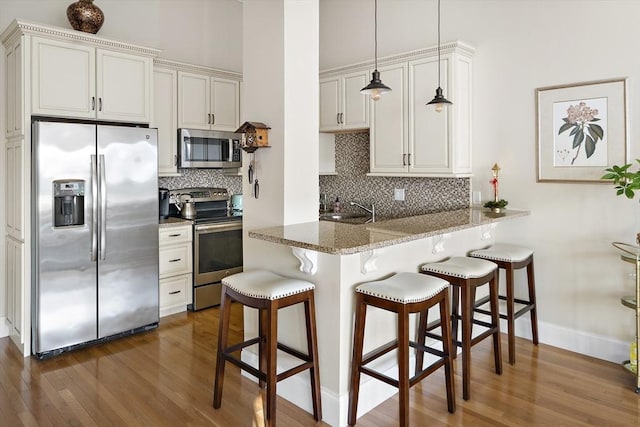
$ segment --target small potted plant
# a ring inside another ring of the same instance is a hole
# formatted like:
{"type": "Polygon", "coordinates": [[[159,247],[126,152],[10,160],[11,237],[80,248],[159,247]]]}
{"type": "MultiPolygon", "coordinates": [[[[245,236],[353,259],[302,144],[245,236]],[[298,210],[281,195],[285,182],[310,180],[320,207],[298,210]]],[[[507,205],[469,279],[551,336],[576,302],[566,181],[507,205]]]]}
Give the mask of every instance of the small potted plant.
{"type": "Polygon", "coordinates": [[[498,213],[505,209],[509,202],[503,199],[501,199],[497,201],[489,201],[485,202],[483,206],[492,210],[493,212],[498,213]]]}
{"type": "MultiPolygon", "coordinates": [[[[632,165],[631,163],[620,166],[615,165],[604,170],[608,172],[600,178],[602,179],[612,181],[617,195],[624,195],[629,199],[633,199],[635,195],[635,191],[640,190],[640,169],[634,172],[629,171],[632,165]]],[[[636,159],[636,162],[640,164],[640,159],[636,159]]]]}

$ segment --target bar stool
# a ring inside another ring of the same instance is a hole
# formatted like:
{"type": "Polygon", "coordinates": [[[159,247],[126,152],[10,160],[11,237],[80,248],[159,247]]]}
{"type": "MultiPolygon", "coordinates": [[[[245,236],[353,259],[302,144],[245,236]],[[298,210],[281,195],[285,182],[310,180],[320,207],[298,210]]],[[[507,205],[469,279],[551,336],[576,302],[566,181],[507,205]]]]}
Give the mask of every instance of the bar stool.
{"type": "MultiPolygon", "coordinates": [[[[499,376],[502,372],[502,365],[499,322],[497,268],[495,263],[479,259],[464,257],[453,257],[444,261],[424,264],[420,269],[423,273],[449,281],[453,287],[452,306],[452,334],[454,343],[462,348],[463,394],[463,399],[467,401],[470,397],[470,348],[489,336],[493,336],[493,344],[495,371],[499,376]],[[491,323],[474,318],[473,303],[477,287],[489,284],[489,292],[491,307],[491,323]],[[475,337],[472,337],[472,328],[474,324],[482,326],[487,329],[475,337]],[[459,319],[462,321],[462,340],[458,341],[457,336],[459,319]],[[458,304],[460,300],[460,313],[458,313],[458,304]]],[[[426,335],[430,337],[438,336],[428,332],[438,326],[438,321],[426,328],[426,335]]]]}
{"type": "MultiPolygon", "coordinates": [[[[501,313],[500,317],[507,320],[509,363],[515,365],[515,335],[514,320],[530,311],[531,320],[532,340],[534,344],[538,345],[538,336],[534,270],[533,255],[533,250],[525,247],[509,244],[497,243],[490,247],[470,252],[468,256],[489,260],[497,264],[501,268],[505,270],[506,282],[506,295],[499,295],[499,299],[506,301],[507,314],[501,313]],[[514,297],[514,271],[525,267],[527,268],[528,300],[519,299],[514,297]],[[524,306],[515,312],[515,302],[524,306]]],[[[487,314],[486,310],[480,307],[488,302],[488,298],[484,298],[475,302],[475,310],[480,313],[487,314]]]]}
{"type": "Polygon", "coordinates": [[[445,366],[445,377],[448,412],[455,413],[455,398],[452,368],[452,343],[448,322],[444,322],[441,339],[442,351],[424,345],[424,333],[421,342],[409,340],[409,313],[420,313],[421,325],[423,317],[425,325],[429,308],[439,305],[441,319],[449,319],[448,292],[449,283],[443,280],[414,273],[404,272],[383,280],[365,283],[356,287],[356,308],[354,332],[354,340],[349,399],[348,423],[351,427],[356,424],[357,409],[359,390],[360,374],[364,373],[399,389],[399,416],[400,426],[409,426],[409,388],[442,366],[445,366]],[[397,314],[398,318],[397,329],[397,338],[363,356],[363,348],[367,306],[377,307],[397,314]],[[397,348],[398,380],[389,377],[365,366],[374,360],[397,348]],[[421,357],[413,377],[409,378],[409,347],[413,347],[421,357]],[[425,351],[439,358],[424,369],[421,360],[425,351]]]}
{"type": "Polygon", "coordinates": [[[217,409],[221,407],[225,362],[229,362],[258,378],[260,387],[266,386],[266,426],[276,426],[276,383],[298,373],[309,370],[313,405],[313,414],[316,422],[322,418],[314,296],[314,284],[303,280],[288,278],[263,270],[253,270],[232,275],[222,279],[222,292],[213,405],[217,409]],[[299,303],[304,303],[307,340],[307,355],[277,341],[278,309],[294,305],[299,303]],[[246,306],[259,310],[259,336],[231,346],[227,345],[232,301],[236,301],[246,306]],[[231,354],[254,344],[259,344],[259,370],[231,354]],[[278,349],[301,359],[305,362],[277,375],[277,361],[276,354],[278,349]]]}

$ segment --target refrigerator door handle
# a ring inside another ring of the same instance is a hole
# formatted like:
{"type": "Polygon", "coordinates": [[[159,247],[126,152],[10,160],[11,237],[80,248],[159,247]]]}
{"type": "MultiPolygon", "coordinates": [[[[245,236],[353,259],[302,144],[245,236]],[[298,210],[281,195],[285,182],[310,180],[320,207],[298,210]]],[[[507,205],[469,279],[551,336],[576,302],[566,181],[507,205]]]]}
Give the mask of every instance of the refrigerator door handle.
{"type": "Polygon", "coordinates": [[[105,168],[105,162],[104,155],[99,155],[98,163],[99,177],[100,210],[100,216],[99,220],[100,224],[99,243],[100,244],[99,253],[100,260],[106,260],[106,191],[105,168]]]}
{"type": "Polygon", "coordinates": [[[91,261],[97,261],[98,237],[98,218],[97,214],[98,210],[98,191],[97,168],[97,162],[96,155],[91,155],[91,175],[92,197],[92,212],[91,228],[90,232],[91,236],[91,261]]]}

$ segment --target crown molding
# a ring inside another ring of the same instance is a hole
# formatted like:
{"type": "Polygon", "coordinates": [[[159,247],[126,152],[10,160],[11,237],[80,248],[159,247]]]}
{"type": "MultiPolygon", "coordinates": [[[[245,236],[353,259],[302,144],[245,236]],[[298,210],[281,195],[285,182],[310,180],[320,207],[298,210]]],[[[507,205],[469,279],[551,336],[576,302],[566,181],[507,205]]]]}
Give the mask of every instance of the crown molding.
{"type": "MultiPolygon", "coordinates": [[[[425,57],[429,57],[437,55],[438,51],[438,45],[428,47],[406,52],[378,58],[378,66],[382,66],[391,64],[425,57]]],[[[374,59],[344,66],[337,67],[320,71],[320,78],[338,74],[343,74],[364,69],[372,69],[375,65],[374,59]]],[[[475,53],[475,48],[465,42],[459,41],[451,41],[441,44],[440,49],[441,54],[458,53],[470,57],[475,53]]]]}
{"type": "Polygon", "coordinates": [[[99,37],[92,34],[74,30],[42,24],[20,19],[15,19],[0,36],[2,41],[5,46],[11,43],[11,41],[23,34],[28,34],[57,37],[69,40],[74,40],[93,45],[97,47],[104,47],[116,50],[129,51],[133,51],[145,55],[155,57],[161,53],[160,49],[153,48],[125,42],[99,37]]]}
{"type": "Polygon", "coordinates": [[[157,66],[174,69],[180,71],[190,72],[204,74],[209,74],[224,78],[227,78],[235,80],[242,80],[242,73],[219,69],[176,61],[157,57],[153,61],[155,66],[157,66]]]}

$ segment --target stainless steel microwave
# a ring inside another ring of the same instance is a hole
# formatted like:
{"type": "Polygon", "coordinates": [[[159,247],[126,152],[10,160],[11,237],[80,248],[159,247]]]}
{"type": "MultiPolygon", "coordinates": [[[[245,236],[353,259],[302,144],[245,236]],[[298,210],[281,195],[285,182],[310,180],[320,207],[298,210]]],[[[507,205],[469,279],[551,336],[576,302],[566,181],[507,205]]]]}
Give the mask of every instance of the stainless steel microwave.
{"type": "Polygon", "coordinates": [[[219,131],[213,131],[189,129],[178,129],[178,168],[237,168],[241,167],[241,159],[242,135],[238,133],[219,131]]]}

